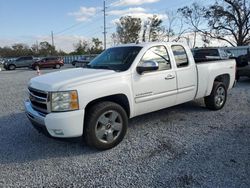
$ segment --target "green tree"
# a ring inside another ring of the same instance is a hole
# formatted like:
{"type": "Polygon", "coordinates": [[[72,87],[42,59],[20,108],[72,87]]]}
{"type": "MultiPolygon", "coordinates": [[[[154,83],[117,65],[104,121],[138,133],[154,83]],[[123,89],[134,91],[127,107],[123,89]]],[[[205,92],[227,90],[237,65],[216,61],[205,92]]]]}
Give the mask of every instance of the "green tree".
{"type": "Polygon", "coordinates": [[[53,46],[46,41],[42,41],[44,42],[40,42],[39,47],[39,55],[41,56],[56,55],[57,53],[54,46],[53,46]]]}
{"type": "Polygon", "coordinates": [[[45,42],[41,42],[38,46],[38,44],[34,44],[30,47],[26,44],[19,43],[15,44],[10,47],[6,46],[7,47],[0,47],[0,57],[11,57],[28,56],[48,56],[53,55],[57,56],[58,55],[62,56],[67,54],[61,50],[57,51],[54,46],[50,45],[48,42],[44,41],[45,42]]]}
{"type": "Polygon", "coordinates": [[[188,29],[189,31],[193,33],[193,43],[192,47],[194,48],[196,46],[197,34],[201,31],[205,31],[207,27],[206,22],[207,24],[207,20],[205,18],[206,8],[205,8],[201,6],[197,3],[193,3],[190,7],[186,6],[182,8],[178,9],[178,11],[177,12],[182,15],[185,20],[185,21],[189,28],[188,29]],[[205,28],[200,28],[204,26],[205,24],[205,28]]]}
{"type": "Polygon", "coordinates": [[[142,33],[143,31],[142,36],[142,41],[145,42],[147,41],[146,37],[148,28],[149,22],[147,19],[145,22],[144,20],[143,29],[142,33]]]}
{"type": "Polygon", "coordinates": [[[139,18],[134,18],[130,16],[125,16],[127,17],[121,17],[119,21],[119,23],[117,23],[117,27],[116,29],[117,35],[118,40],[119,38],[119,43],[132,43],[136,42],[139,38],[140,33],[141,29],[141,19],[139,18]]]}
{"type": "Polygon", "coordinates": [[[198,6],[197,4],[193,4],[189,7],[187,6],[180,9],[179,10],[183,15],[196,32],[202,33],[203,35],[207,35],[208,37],[217,39],[225,41],[231,45],[234,46],[250,45],[250,4],[248,0],[217,0],[213,5],[206,7],[198,6]]]}
{"type": "Polygon", "coordinates": [[[15,57],[20,56],[27,56],[32,55],[32,52],[28,45],[20,43],[19,43],[12,45],[12,52],[15,57]]]}
{"type": "Polygon", "coordinates": [[[209,7],[207,11],[205,16],[208,20],[208,24],[211,30],[212,31],[210,32],[215,34],[211,36],[225,41],[229,43],[234,46],[236,45],[238,46],[249,45],[250,43],[250,4],[248,0],[218,0],[215,4],[209,7]],[[227,36],[231,37],[232,35],[233,40],[228,39],[223,36],[227,36]]]}
{"type": "Polygon", "coordinates": [[[0,48],[0,56],[3,57],[16,57],[14,53],[13,54],[13,49],[10,47],[6,46],[2,48],[0,48]]]}
{"type": "Polygon", "coordinates": [[[160,19],[159,19],[157,15],[153,15],[153,17],[150,17],[149,20],[149,41],[158,41],[159,39],[159,35],[160,31],[163,31],[163,27],[162,29],[161,25],[163,21],[160,19]]]}
{"type": "Polygon", "coordinates": [[[98,54],[102,52],[103,51],[102,42],[103,41],[101,41],[97,38],[92,38],[92,45],[90,49],[89,50],[90,53],[93,54],[98,54]]]}
{"type": "Polygon", "coordinates": [[[70,53],[73,55],[82,55],[88,53],[89,53],[90,46],[88,42],[89,41],[83,40],[79,40],[75,45],[74,43],[74,48],[75,48],[74,52],[70,53]]]}

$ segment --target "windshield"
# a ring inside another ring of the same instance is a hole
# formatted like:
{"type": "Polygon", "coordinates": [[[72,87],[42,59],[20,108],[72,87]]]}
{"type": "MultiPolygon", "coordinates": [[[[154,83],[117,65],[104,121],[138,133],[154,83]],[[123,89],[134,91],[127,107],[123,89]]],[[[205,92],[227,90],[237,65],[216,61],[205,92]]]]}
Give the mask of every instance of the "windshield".
{"type": "Polygon", "coordinates": [[[128,70],[131,65],[138,54],[142,48],[142,47],[135,46],[131,47],[132,46],[128,47],[120,47],[112,48],[108,49],[101,54],[93,60],[87,66],[88,68],[103,69],[108,69],[118,71],[124,71],[128,70]]]}

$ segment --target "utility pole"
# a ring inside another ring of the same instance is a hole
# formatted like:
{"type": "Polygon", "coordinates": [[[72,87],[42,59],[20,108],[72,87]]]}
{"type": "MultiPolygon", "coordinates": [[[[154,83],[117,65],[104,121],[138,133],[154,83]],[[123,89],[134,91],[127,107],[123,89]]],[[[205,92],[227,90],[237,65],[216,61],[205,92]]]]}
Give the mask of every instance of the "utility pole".
{"type": "Polygon", "coordinates": [[[54,48],[54,36],[53,31],[51,31],[51,35],[52,45],[54,48]]]}
{"type": "Polygon", "coordinates": [[[106,48],[106,36],[107,32],[106,31],[106,7],[107,9],[105,0],[103,1],[103,5],[104,19],[104,33],[103,31],[104,37],[104,51],[106,48]]]}
{"type": "Polygon", "coordinates": [[[39,45],[37,39],[36,41],[36,53],[38,53],[39,49],[39,45]]]}

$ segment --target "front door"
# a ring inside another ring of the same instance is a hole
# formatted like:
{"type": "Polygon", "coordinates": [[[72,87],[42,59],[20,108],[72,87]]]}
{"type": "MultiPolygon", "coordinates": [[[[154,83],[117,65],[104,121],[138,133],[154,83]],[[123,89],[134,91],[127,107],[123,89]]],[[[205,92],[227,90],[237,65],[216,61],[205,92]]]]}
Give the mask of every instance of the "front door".
{"type": "Polygon", "coordinates": [[[157,62],[159,66],[158,70],[155,71],[145,72],[139,75],[136,71],[133,75],[133,86],[135,106],[135,116],[138,115],[154,111],[168,107],[174,105],[176,101],[177,88],[176,81],[176,74],[174,69],[171,64],[167,50],[165,46],[162,45],[160,46],[151,47],[143,56],[139,64],[148,61],[153,61],[157,62]]]}

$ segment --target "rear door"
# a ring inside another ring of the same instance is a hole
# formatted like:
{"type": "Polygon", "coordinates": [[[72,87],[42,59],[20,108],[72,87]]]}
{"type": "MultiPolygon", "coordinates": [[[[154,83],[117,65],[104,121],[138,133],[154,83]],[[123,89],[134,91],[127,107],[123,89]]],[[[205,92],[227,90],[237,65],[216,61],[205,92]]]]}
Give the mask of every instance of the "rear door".
{"type": "Polygon", "coordinates": [[[175,105],[177,91],[176,78],[176,74],[174,69],[170,61],[169,56],[167,49],[164,45],[161,45],[149,48],[145,53],[137,66],[146,61],[153,61],[158,62],[159,66],[158,70],[154,71],[145,72],[139,75],[135,70],[132,77],[133,89],[135,105],[135,115],[138,115],[154,111],[171,106],[175,105]]]}
{"type": "Polygon", "coordinates": [[[29,67],[33,62],[33,57],[23,57],[22,66],[25,67],[29,67]]]}
{"type": "Polygon", "coordinates": [[[39,66],[42,68],[46,68],[48,65],[48,58],[46,58],[42,59],[39,63],[39,66]]]}
{"type": "Polygon", "coordinates": [[[171,48],[172,49],[173,61],[175,61],[176,67],[177,84],[178,92],[176,100],[176,104],[179,104],[193,100],[195,97],[197,86],[197,75],[196,66],[194,62],[193,63],[193,58],[191,59],[192,56],[191,51],[188,55],[189,50],[185,49],[182,45],[172,45],[171,48]]]}

